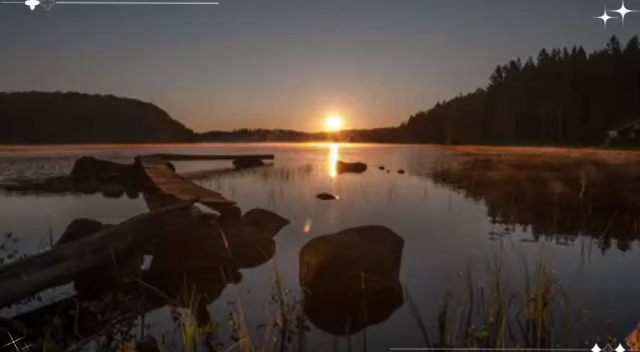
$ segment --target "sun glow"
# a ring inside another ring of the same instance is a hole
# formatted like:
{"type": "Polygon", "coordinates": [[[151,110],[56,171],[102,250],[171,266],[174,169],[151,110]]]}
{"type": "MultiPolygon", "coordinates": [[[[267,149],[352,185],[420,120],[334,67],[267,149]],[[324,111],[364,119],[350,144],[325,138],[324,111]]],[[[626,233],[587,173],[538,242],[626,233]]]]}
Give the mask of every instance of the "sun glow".
{"type": "Polygon", "coordinates": [[[337,132],[342,130],[343,126],[343,118],[338,115],[332,115],[328,117],[327,117],[325,121],[324,122],[324,127],[327,132],[337,132]]]}

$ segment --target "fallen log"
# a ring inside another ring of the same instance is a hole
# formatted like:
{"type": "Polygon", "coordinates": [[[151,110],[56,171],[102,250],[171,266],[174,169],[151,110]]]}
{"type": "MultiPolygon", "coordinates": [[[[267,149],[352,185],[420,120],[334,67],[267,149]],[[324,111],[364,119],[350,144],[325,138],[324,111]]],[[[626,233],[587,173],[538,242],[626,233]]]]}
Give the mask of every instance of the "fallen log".
{"type": "Polygon", "coordinates": [[[119,254],[131,250],[157,234],[149,229],[157,228],[159,223],[170,228],[172,218],[169,213],[190,209],[195,201],[183,201],[170,206],[147,213],[141,214],[112,227],[104,229],[90,236],[63,245],[45,252],[0,267],[0,307],[4,307],[29,295],[34,294],[51,287],[62,285],[74,280],[76,276],[88,269],[109,262],[119,254]]]}
{"type": "MultiPolygon", "coordinates": [[[[228,224],[221,230],[229,234],[229,243],[219,240],[220,227],[196,216],[181,216],[181,225],[173,229],[144,252],[153,256],[150,267],[139,272],[139,276],[125,276],[111,280],[112,274],[107,272],[84,272],[74,279],[74,287],[77,294],[27,312],[22,312],[11,318],[14,325],[23,326],[19,336],[29,335],[27,340],[36,343],[47,338],[54,317],[59,336],[55,336],[55,340],[64,346],[71,345],[107,330],[113,323],[132,320],[137,316],[167,305],[178,307],[190,307],[192,303],[184,294],[190,292],[198,298],[195,309],[198,326],[203,326],[212,322],[205,308],[219,298],[227,285],[240,282],[243,278],[239,270],[263,265],[275,255],[275,243],[273,239],[289,221],[272,212],[258,208],[247,211],[238,222],[228,224]],[[114,297],[126,297],[126,303],[118,301],[114,306],[114,297]]],[[[76,219],[69,225],[65,236],[57,243],[74,242],[84,238],[81,234],[104,225],[92,219],[76,219]]]]}

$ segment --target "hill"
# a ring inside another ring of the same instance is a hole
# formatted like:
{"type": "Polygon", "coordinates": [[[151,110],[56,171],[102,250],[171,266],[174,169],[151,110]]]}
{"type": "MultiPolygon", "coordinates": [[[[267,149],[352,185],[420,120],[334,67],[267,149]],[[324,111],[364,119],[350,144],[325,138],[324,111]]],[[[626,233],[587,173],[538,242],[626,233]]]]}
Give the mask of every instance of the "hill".
{"type": "Polygon", "coordinates": [[[614,35],[603,49],[588,54],[582,47],[542,49],[536,59],[530,57],[524,63],[518,58],[496,67],[489,79],[488,85],[475,91],[437,104],[429,110],[416,113],[403,126],[411,142],[449,144],[562,145],[573,146],[602,144],[607,131],[625,123],[640,118],[640,41],[636,35],[624,47],[614,35]]]}
{"type": "Polygon", "coordinates": [[[164,111],[155,105],[137,100],[106,95],[94,95],[66,92],[17,92],[15,93],[0,93],[0,144],[50,144],[73,143],[152,143],[189,142],[194,140],[194,133],[182,124],[174,120],[164,111]]]}

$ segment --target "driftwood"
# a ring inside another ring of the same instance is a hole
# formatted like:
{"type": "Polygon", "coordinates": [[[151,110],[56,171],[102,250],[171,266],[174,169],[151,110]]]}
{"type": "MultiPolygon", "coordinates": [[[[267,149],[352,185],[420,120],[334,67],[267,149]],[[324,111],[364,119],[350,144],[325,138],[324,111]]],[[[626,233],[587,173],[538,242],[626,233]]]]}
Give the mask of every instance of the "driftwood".
{"type": "Polygon", "coordinates": [[[104,229],[92,235],[39,254],[11,263],[0,268],[0,307],[8,305],[24,297],[71,281],[78,275],[88,269],[110,261],[118,254],[130,250],[157,234],[148,230],[160,223],[166,226],[170,226],[172,217],[166,215],[170,213],[192,208],[193,201],[185,201],[148,213],[142,214],[109,228],[104,229]]]}

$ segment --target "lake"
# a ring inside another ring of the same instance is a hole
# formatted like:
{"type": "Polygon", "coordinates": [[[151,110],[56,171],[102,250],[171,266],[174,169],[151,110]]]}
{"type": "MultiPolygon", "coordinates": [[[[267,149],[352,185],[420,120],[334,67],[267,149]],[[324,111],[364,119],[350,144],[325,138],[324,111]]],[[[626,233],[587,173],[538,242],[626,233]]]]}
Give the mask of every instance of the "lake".
{"type": "MultiPolygon", "coordinates": [[[[519,151],[494,149],[478,154],[466,149],[423,146],[331,144],[206,144],[198,145],[44,147],[0,148],[0,178],[44,178],[68,174],[78,156],[88,155],[129,164],[137,154],[161,152],[200,154],[275,154],[274,166],[201,177],[194,181],[236,201],[243,212],[253,208],[267,209],[291,221],[276,236],[275,254],[269,261],[254,268],[240,270],[241,278],[221,289],[220,297],[205,306],[213,322],[219,323],[215,339],[220,351],[236,345],[229,328],[230,310],[240,311],[255,345],[263,344],[270,322],[280,309],[273,302],[274,282],[278,279],[292,308],[301,300],[299,261],[301,247],[318,236],[362,225],[383,225],[404,239],[399,280],[405,292],[402,302],[388,317],[350,336],[337,336],[310,320],[303,340],[307,350],[362,350],[377,351],[425,346],[425,332],[432,343],[444,338],[449,345],[464,337],[462,325],[477,329],[476,341],[494,330],[483,319],[493,314],[489,304],[468,319],[468,307],[500,296],[492,287],[503,293],[510,324],[505,328],[508,344],[535,345],[516,323],[534,315],[525,286],[535,280],[535,266],[543,264],[551,278],[545,299],[552,300],[547,320],[571,323],[552,332],[554,345],[592,346],[595,341],[622,340],[633,331],[640,319],[640,281],[636,275],[640,264],[638,224],[640,201],[637,154],[617,152],[575,152],[547,149],[519,151]],[[336,160],[366,162],[369,167],[363,174],[336,174],[336,160]],[[447,305],[448,329],[443,335],[439,319],[448,290],[452,293],[447,305]],[[318,200],[315,195],[324,192],[335,194],[338,200],[318,200]]],[[[143,198],[108,198],[101,195],[39,194],[6,191],[0,194],[0,234],[11,233],[16,240],[3,247],[0,256],[12,261],[8,254],[29,255],[48,249],[74,219],[85,218],[113,225],[148,210],[143,198]]],[[[146,332],[155,336],[169,350],[181,347],[181,334],[166,305],[149,312],[144,319],[146,332]]],[[[69,285],[44,291],[38,299],[3,309],[0,316],[11,318],[73,295],[73,287],[69,285]]],[[[186,174],[208,169],[230,167],[230,161],[176,162],[177,171],[186,174]]],[[[298,350],[301,340],[294,336],[288,350],[298,350]]]]}

